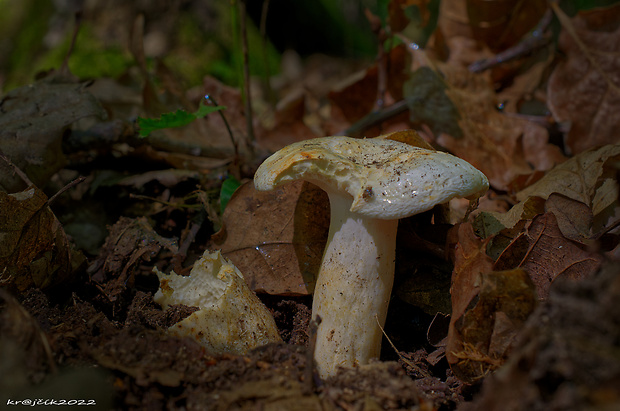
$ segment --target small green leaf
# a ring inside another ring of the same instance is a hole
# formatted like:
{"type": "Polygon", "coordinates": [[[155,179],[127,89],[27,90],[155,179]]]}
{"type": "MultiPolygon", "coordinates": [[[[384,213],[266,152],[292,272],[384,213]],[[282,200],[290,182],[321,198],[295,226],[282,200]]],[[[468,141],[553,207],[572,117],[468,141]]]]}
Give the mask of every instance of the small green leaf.
{"type": "Polygon", "coordinates": [[[229,176],[222,184],[220,192],[220,209],[222,214],[223,214],[227,204],[234,193],[241,184],[235,177],[229,176]]]}
{"type": "Polygon", "coordinates": [[[181,127],[189,124],[198,118],[204,118],[206,115],[226,108],[225,106],[207,106],[201,101],[198,110],[193,113],[189,113],[183,110],[177,110],[176,112],[163,114],[159,119],[138,118],[138,125],[140,129],[140,137],[146,137],[154,131],[167,128],[181,127]]]}
{"type": "Polygon", "coordinates": [[[197,118],[204,118],[205,116],[209,114],[227,108],[224,106],[215,106],[205,105],[202,100],[198,109],[194,114],[197,118]]]}

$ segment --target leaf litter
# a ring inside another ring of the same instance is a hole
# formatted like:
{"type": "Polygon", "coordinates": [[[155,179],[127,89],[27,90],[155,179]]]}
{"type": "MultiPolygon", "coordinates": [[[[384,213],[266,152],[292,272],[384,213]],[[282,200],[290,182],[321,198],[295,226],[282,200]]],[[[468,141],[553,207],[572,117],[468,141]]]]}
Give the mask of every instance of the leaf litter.
{"type": "MultiPolygon", "coordinates": [[[[147,65],[151,40],[175,25],[170,12],[170,25],[145,25],[145,17],[132,18],[131,6],[122,10],[133,39],[130,49],[139,66],[118,78],[80,82],[63,71],[3,95],[0,106],[0,148],[9,160],[0,166],[2,186],[0,344],[16,379],[0,378],[0,391],[18,395],[82,395],[109,409],[423,409],[607,409],[618,404],[617,310],[619,197],[618,139],[613,131],[613,109],[615,53],[606,49],[617,30],[597,10],[567,18],[553,5],[561,23],[557,56],[554,42],[537,43],[536,53],[524,46],[538,18],[514,12],[518,27],[503,26],[501,37],[484,30],[486,20],[476,13],[463,20],[450,11],[466,2],[445,0],[436,12],[428,2],[389,2],[388,22],[403,44],[388,51],[378,46],[384,61],[362,64],[317,57],[288,77],[273,77],[275,89],[254,88],[256,142],[249,141],[242,92],[210,76],[190,89],[182,83],[169,60],[147,65]],[[413,127],[427,142],[470,161],[488,175],[492,188],[478,206],[456,201],[450,206],[466,219],[455,224],[440,208],[401,222],[398,241],[396,282],[385,331],[393,346],[385,342],[380,362],[341,372],[330,381],[318,381],[310,364],[312,353],[311,292],[330,221],[325,193],[305,182],[271,193],[256,193],[250,181],[256,167],[268,153],[294,141],[346,131],[364,137],[413,127]],[[213,354],[193,340],[167,334],[166,330],[198,309],[177,304],[164,311],[152,299],[160,283],[152,268],[186,274],[205,249],[218,249],[233,261],[274,317],[284,342],[260,347],[245,354],[213,354]],[[157,128],[147,139],[139,139],[136,118],[165,117],[179,111],[190,115],[179,128],[157,128]],[[437,12],[438,30],[414,31],[410,7],[418,8],[424,30],[437,12]],[[227,109],[220,114],[196,112],[207,94],[227,109]],[[109,232],[103,244],[85,245],[95,229],[109,232]],[[467,66],[483,57],[490,68],[480,74],[468,71],[467,66]],[[69,225],[79,208],[92,217],[87,224],[69,225]],[[60,196],[53,195],[81,174],[87,179],[60,196]],[[23,171],[35,183],[30,187],[12,168],[23,171]],[[529,104],[544,107],[539,113],[521,111],[529,104]],[[593,87],[569,87],[577,77],[593,87]]],[[[110,22],[99,18],[97,32],[104,37],[110,22]]]]}

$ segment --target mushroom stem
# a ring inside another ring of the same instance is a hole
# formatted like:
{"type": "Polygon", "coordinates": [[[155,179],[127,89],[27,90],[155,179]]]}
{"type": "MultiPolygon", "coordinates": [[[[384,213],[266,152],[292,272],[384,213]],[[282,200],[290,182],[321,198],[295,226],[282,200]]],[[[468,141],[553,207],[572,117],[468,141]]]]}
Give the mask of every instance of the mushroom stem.
{"type": "Polygon", "coordinates": [[[314,320],[319,315],[322,322],[318,325],[315,358],[319,375],[324,378],[334,375],[339,367],[350,367],[368,363],[370,359],[379,357],[382,337],[380,326],[384,325],[393,283],[396,235],[398,220],[387,220],[372,218],[350,211],[352,200],[352,196],[327,189],[329,196],[331,212],[331,220],[328,238],[314,294],[312,311],[314,320]]]}

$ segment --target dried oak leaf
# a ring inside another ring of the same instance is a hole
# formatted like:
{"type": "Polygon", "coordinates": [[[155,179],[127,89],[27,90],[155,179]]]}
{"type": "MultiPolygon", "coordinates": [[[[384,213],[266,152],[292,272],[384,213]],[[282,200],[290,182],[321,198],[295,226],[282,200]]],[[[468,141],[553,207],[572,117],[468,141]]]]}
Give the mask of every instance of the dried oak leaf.
{"type": "Polygon", "coordinates": [[[251,183],[244,184],[236,191],[229,202],[223,216],[223,228],[212,237],[213,248],[221,248],[222,254],[233,262],[240,270],[251,289],[255,291],[279,295],[303,295],[312,294],[329,228],[329,202],[324,191],[309,183],[300,181],[285,185],[277,190],[266,192],[258,192],[251,183]]]}
{"type": "Polygon", "coordinates": [[[452,153],[466,160],[479,169],[488,177],[492,186],[498,189],[508,190],[511,182],[520,176],[551,168],[565,159],[558,147],[548,143],[548,133],[544,127],[521,118],[511,117],[499,113],[495,107],[495,94],[487,78],[480,74],[472,73],[463,68],[442,64],[437,64],[441,73],[434,71],[428,67],[420,67],[405,86],[405,94],[410,109],[411,121],[415,124],[428,124],[436,136],[436,142],[452,153]]]}
{"type": "Polygon", "coordinates": [[[446,356],[451,368],[457,377],[466,382],[472,382],[483,377],[505,361],[512,341],[521,325],[533,309],[536,302],[533,283],[523,270],[492,271],[493,262],[485,253],[487,240],[480,240],[475,236],[471,223],[456,226],[458,241],[455,254],[455,265],[451,292],[453,309],[449,327],[446,351],[446,356]]]}
{"type": "MultiPolygon", "coordinates": [[[[40,186],[44,185],[50,177],[64,166],[65,160],[61,147],[64,128],[82,118],[93,116],[105,118],[105,112],[99,103],[88,91],[84,84],[53,82],[50,78],[33,84],[15,89],[3,96],[0,102],[0,150],[20,169],[25,172],[34,184],[40,186]]],[[[10,171],[12,171],[5,162],[0,162],[0,189],[11,192],[23,189],[23,182],[10,171]]]]}
{"type": "Polygon", "coordinates": [[[10,194],[0,191],[0,255],[0,267],[4,267],[0,273],[0,286],[6,286],[22,292],[32,287],[37,287],[44,290],[64,284],[71,279],[74,271],[73,263],[78,266],[83,259],[80,253],[73,253],[68,240],[60,223],[48,206],[46,194],[33,186],[21,192],[10,194]]]}
{"type": "Polygon", "coordinates": [[[620,118],[616,115],[620,108],[620,22],[620,4],[613,7],[582,12],[571,20],[557,8],[556,12],[563,26],[559,41],[559,49],[566,54],[566,58],[559,63],[550,77],[548,84],[548,105],[557,122],[571,122],[571,127],[566,137],[565,143],[571,150],[575,154],[597,146],[619,142],[618,129],[620,125],[620,118]]]}
{"type": "Polygon", "coordinates": [[[544,300],[548,298],[550,285],[558,278],[577,280],[591,276],[598,270],[603,260],[602,256],[580,247],[563,236],[555,216],[551,211],[534,218],[526,227],[525,231],[514,239],[499,257],[494,266],[494,270],[505,270],[517,268],[525,269],[536,286],[539,299],[544,300]]]}

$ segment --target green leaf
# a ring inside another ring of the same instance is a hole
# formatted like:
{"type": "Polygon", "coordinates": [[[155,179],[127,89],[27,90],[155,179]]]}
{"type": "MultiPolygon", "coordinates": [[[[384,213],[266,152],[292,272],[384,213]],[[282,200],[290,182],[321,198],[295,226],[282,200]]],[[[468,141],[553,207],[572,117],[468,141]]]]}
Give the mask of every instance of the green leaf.
{"type": "Polygon", "coordinates": [[[192,114],[180,109],[172,113],[165,113],[159,119],[138,118],[138,125],[140,129],[140,137],[146,137],[154,131],[168,128],[181,127],[189,124],[198,118],[203,118],[210,113],[227,108],[224,106],[207,106],[201,101],[199,109],[192,114]]]}
{"type": "Polygon", "coordinates": [[[202,100],[198,109],[194,114],[197,118],[204,118],[205,116],[209,114],[227,108],[224,106],[217,106],[205,105],[202,100]]]}
{"type": "Polygon", "coordinates": [[[222,214],[223,214],[227,204],[234,193],[241,184],[235,177],[229,176],[223,183],[221,187],[220,194],[220,209],[222,214]]]}

